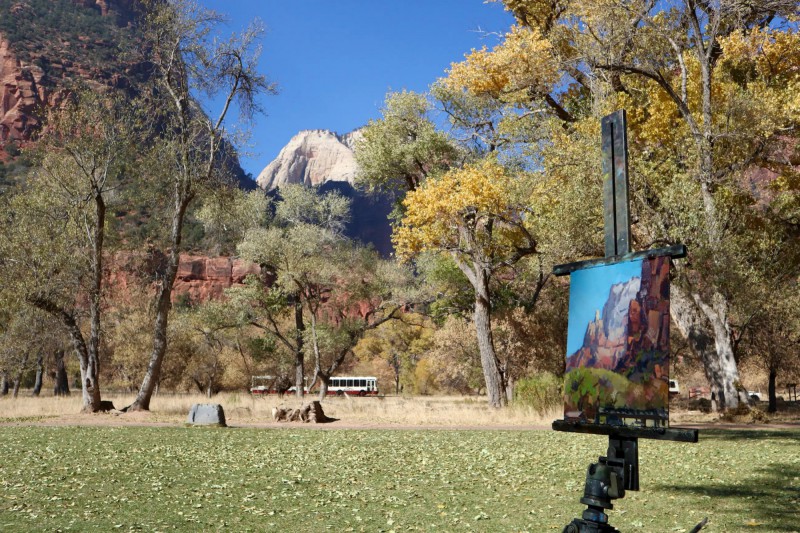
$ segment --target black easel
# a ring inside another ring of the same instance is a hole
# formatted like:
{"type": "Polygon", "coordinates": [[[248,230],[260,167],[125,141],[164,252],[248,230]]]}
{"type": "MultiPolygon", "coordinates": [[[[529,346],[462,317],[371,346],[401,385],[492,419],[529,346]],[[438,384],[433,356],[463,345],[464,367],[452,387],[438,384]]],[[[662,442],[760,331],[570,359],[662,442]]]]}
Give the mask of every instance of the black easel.
{"type": "MultiPolygon", "coordinates": [[[[699,431],[690,429],[658,427],[632,427],[559,420],[552,423],[553,430],[560,431],[608,435],[609,443],[606,456],[599,457],[598,462],[591,464],[587,471],[583,497],[579,500],[587,506],[580,518],[576,518],[565,527],[563,533],[620,533],[617,529],[609,524],[606,511],[613,508],[612,500],[624,497],[626,490],[639,491],[638,439],[643,438],[697,443],[699,431]]],[[[629,185],[628,174],[626,117],[624,109],[602,118],[603,183],[605,242],[605,258],[572,263],[556,266],[553,271],[558,277],[586,267],[650,257],[669,256],[676,259],[686,256],[686,246],[676,245],[665,248],[632,253],[630,243],[629,185]]],[[[692,531],[700,531],[701,523],[692,531]]]]}

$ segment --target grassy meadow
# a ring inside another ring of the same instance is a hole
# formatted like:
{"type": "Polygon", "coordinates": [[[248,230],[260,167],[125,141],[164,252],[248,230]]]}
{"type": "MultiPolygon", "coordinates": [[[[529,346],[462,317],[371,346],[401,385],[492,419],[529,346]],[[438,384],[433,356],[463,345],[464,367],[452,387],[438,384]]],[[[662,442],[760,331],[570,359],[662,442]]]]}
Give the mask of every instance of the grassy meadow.
{"type": "MultiPolygon", "coordinates": [[[[166,426],[48,425],[51,414],[23,416],[18,406],[17,416],[0,425],[0,531],[220,530],[241,531],[559,531],[582,511],[581,498],[586,466],[604,452],[607,441],[602,437],[520,429],[488,430],[430,429],[336,429],[336,423],[326,425],[327,431],[310,431],[295,423],[272,427],[186,428],[167,420],[172,414],[161,413],[166,426]]],[[[800,531],[800,430],[702,430],[699,445],[641,440],[641,492],[631,492],[610,511],[611,523],[623,531],[685,532],[707,515],[709,532],[753,531],[770,532],[800,531]]],[[[346,401],[326,403],[326,411],[349,417],[346,401]]],[[[89,415],[87,419],[100,420],[115,415],[89,415]]]]}

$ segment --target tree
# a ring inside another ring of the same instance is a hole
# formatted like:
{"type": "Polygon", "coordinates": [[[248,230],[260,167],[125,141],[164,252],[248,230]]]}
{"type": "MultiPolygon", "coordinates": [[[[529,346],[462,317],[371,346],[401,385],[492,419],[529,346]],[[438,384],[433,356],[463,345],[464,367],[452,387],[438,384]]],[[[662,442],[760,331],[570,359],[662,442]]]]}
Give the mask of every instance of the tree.
{"type": "Polygon", "coordinates": [[[323,287],[330,291],[323,305],[309,305],[309,327],[306,333],[306,350],[312,354],[315,366],[314,377],[320,381],[319,399],[325,399],[330,379],[365,334],[392,320],[399,319],[403,308],[411,308],[420,301],[420,295],[410,270],[396,262],[383,259],[373,250],[349,241],[342,241],[328,258],[332,267],[331,275],[323,287]]]}
{"type": "Polygon", "coordinates": [[[413,383],[412,377],[417,363],[430,347],[435,326],[423,316],[411,313],[403,313],[400,318],[366,334],[353,350],[357,358],[362,361],[377,360],[384,362],[391,370],[394,383],[395,394],[399,394],[405,385],[409,385],[413,383]]]}
{"type": "Polygon", "coordinates": [[[62,332],[57,321],[50,315],[30,305],[25,305],[8,314],[8,320],[4,321],[0,338],[0,364],[12,378],[13,396],[17,398],[24,374],[26,376],[34,364],[36,373],[33,395],[38,396],[42,386],[42,377],[44,366],[45,354],[54,353],[62,347],[64,340],[62,332]]]}
{"type": "Polygon", "coordinates": [[[492,301],[490,282],[501,270],[511,267],[524,257],[536,253],[536,241],[526,226],[525,217],[528,213],[524,203],[528,196],[523,193],[523,178],[510,175],[493,157],[428,180],[421,188],[408,194],[403,203],[407,211],[393,237],[399,257],[410,258],[426,250],[449,254],[469,281],[474,293],[474,309],[473,316],[490,406],[499,407],[506,403],[507,369],[502,366],[496,354],[491,325],[492,301]]]}
{"type": "Polygon", "coordinates": [[[387,95],[382,119],[370,122],[362,131],[363,138],[356,144],[355,157],[359,168],[358,181],[371,189],[377,189],[395,193],[414,190],[430,175],[449,168],[462,158],[459,151],[446,134],[437,130],[430,116],[431,106],[424,95],[407,91],[387,95]]]}
{"type": "Polygon", "coordinates": [[[473,394],[478,393],[485,388],[485,379],[482,371],[480,351],[474,333],[474,325],[464,318],[451,315],[433,335],[433,347],[425,353],[424,359],[429,362],[429,370],[435,377],[435,384],[441,391],[454,392],[460,394],[473,394]]]}
{"type": "Polygon", "coordinates": [[[200,188],[217,186],[225,180],[225,159],[232,153],[226,139],[225,123],[232,105],[238,106],[243,124],[260,110],[257,100],[260,94],[276,90],[256,69],[259,52],[257,40],[261,33],[260,25],[254,24],[240,36],[225,40],[215,38],[214,30],[222,20],[215,12],[207,10],[188,0],[165,2],[154,0],[147,2],[147,14],[144,21],[144,33],[147,43],[145,60],[152,65],[153,92],[159,99],[165,124],[160,124],[155,140],[161,160],[170,162],[166,179],[172,188],[172,212],[166,270],[158,285],[152,349],[147,369],[135,400],[126,411],[149,410],[151,398],[157,384],[166,349],[172,290],[178,268],[186,211],[200,188]],[[214,119],[203,109],[198,98],[202,93],[208,102],[220,102],[221,108],[214,119]]]}
{"type": "Polygon", "coordinates": [[[106,215],[111,199],[110,191],[119,186],[127,172],[135,137],[132,119],[135,115],[129,103],[116,94],[101,95],[82,90],[62,108],[52,111],[47,118],[48,126],[39,142],[37,166],[22,191],[11,198],[3,222],[3,257],[7,269],[2,288],[8,298],[26,302],[50,314],[59,321],[68,333],[80,364],[83,396],[82,411],[93,412],[100,408],[100,387],[101,301],[103,294],[103,263],[106,233],[106,215]],[[89,316],[88,339],[81,328],[81,311],[87,308],[89,316]]]}
{"type": "Polygon", "coordinates": [[[405,269],[379,258],[375,251],[353,243],[342,235],[349,212],[349,201],[335,192],[319,196],[315,190],[296,185],[280,188],[281,201],[276,204],[274,223],[270,228],[252,228],[238,248],[242,257],[261,265],[266,275],[262,280],[249,279],[246,288],[229,290],[233,301],[239,303],[247,320],[295,355],[295,381],[298,396],[303,394],[306,357],[314,361],[313,377],[321,382],[320,394],[323,399],[329,378],[342,364],[345,358],[365,332],[395,317],[413,295],[411,274],[405,269]]]}
{"type": "Polygon", "coordinates": [[[544,154],[571,150],[559,140],[588,134],[597,139],[596,118],[615,108],[624,107],[629,111],[632,144],[632,175],[635,182],[636,238],[642,248],[658,243],[682,241],[690,246],[692,262],[678,267],[679,275],[672,291],[673,319],[703,360],[707,376],[723,408],[736,407],[742,391],[737,391],[738,373],[732,346],[731,314],[738,274],[728,268],[732,263],[730,238],[744,229],[753,212],[746,210],[741,182],[742,171],[756,164],[766,165],[770,149],[797,120],[795,78],[797,32],[784,19],[798,10],[795,2],[767,1],[744,4],[733,2],[707,4],[690,1],[668,6],[653,2],[595,2],[576,4],[530,0],[505,0],[518,22],[494,50],[477,50],[451,69],[447,83],[468,93],[516,103],[524,113],[535,112],[551,118],[552,127],[531,140],[528,151],[549,170],[558,168],[560,161],[547,161],[544,154]]]}
{"type": "Polygon", "coordinates": [[[316,190],[299,185],[288,185],[280,188],[281,199],[276,206],[275,220],[269,228],[250,228],[238,248],[241,257],[261,265],[265,275],[261,279],[249,278],[243,288],[229,289],[228,294],[241,310],[243,319],[259,329],[294,355],[296,395],[302,397],[305,382],[305,334],[307,319],[304,310],[318,310],[332,280],[334,270],[327,255],[343,238],[341,234],[349,217],[349,200],[334,192],[319,196],[316,190]]]}

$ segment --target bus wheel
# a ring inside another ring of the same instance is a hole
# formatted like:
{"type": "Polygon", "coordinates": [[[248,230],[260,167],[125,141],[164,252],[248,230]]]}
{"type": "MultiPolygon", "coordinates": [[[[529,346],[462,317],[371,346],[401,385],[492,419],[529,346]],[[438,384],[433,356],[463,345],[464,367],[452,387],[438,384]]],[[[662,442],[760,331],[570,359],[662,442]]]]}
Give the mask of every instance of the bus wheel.
{"type": "Polygon", "coordinates": [[[336,390],[336,395],[339,396],[343,396],[344,392],[345,391],[339,390],[337,392],[336,390]]]}
{"type": "Polygon", "coordinates": [[[362,390],[362,391],[359,392],[359,396],[362,397],[366,396],[366,392],[362,390]]]}

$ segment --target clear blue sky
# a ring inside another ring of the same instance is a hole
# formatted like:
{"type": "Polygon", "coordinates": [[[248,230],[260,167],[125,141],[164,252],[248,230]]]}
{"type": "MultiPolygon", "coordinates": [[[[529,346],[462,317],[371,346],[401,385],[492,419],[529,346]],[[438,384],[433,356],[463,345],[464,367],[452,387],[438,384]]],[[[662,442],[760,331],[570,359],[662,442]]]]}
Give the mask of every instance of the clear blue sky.
{"type": "Polygon", "coordinates": [[[202,0],[202,4],[230,17],[230,31],[239,31],[254,17],[261,19],[267,28],[261,61],[262,72],[279,85],[280,95],[265,98],[263,102],[267,115],[258,118],[251,141],[251,155],[242,157],[242,167],[255,177],[271,161],[294,134],[303,129],[328,129],[343,134],[367,123],[369,119],[378,118],[385,94],[390,90],[423,91],[455,61],[460,61],[471,48],[494,47],[498,38],[478,31],[505,33],[514,21],[500,3],[484,4],[482,0],[202,0]]]}
{"type": "Polygon", "coordinates": [[[595,312],[602,309],[608,298],[611,287],[615,284],[625,282],[632,278],[641,276],[642,259],[605,266],[585,269],[574,272],[570,275],[570,292],[568,326],[567,356],[571,355],[582,346],[588,324],[595,319],[595,312]]]}

